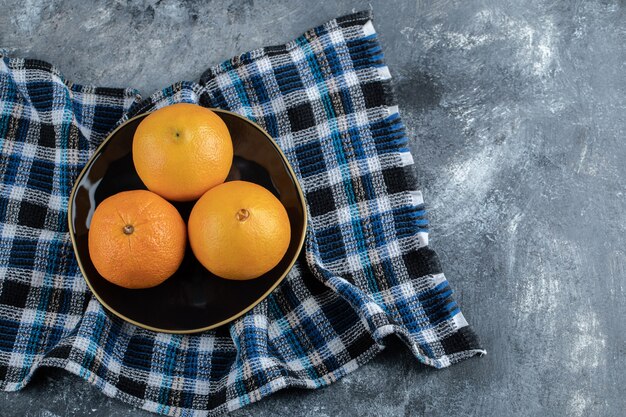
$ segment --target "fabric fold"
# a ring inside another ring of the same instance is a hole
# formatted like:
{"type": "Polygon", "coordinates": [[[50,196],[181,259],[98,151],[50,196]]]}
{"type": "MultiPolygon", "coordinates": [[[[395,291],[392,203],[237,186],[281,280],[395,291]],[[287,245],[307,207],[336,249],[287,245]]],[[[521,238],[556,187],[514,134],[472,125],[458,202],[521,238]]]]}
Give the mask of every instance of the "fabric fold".
{"type": "Polygon", "coordinates": [[[330,384],[362,365],[384,349],[385,337],[394,334],[401,338],[420,362],[440,368],[484,352],[455,301],[435,252],[428,245],[428,223],[422,195],[417,189],[407,136],[393,96],[391,78],[368,11],[334,19],[285,44],[257,49],[206,70],[198,82],[178,82],[141,101],[135,90],[88,87],[68,83],[54,67],[38,61],[2,57],[0,61],[1,159],[0,223],[2,228],[0,265],[0,385],[5,391],[23,388],[39,365],[61,367],[86,379],[107,394],[148,410],[168,415],[200,416],[215,415],[250,404],[286,387],[316,388],[330,384]],[[181,101],[234,111],[260,124],[277,142],[292,165],[305,194],[310,221],[303,252],[281,285],[265,300],[232,324],[196,335],[161,334],[141,329],[108,315],[87,289],[75,260],[67,230],[67,201],[73,182],[95,148],[113,128],[133,116],[181,101]]]}

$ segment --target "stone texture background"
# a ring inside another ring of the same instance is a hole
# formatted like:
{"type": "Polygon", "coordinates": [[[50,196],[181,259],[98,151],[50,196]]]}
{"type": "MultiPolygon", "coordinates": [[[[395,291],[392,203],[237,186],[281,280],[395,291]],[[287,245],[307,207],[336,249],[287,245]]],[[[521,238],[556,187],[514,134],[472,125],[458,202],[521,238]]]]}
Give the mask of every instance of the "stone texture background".
{"type": "MultiPolygon", "coordinates": [[[[75,82],[138,88],[145,96],[180,79],[196,80],[205,68],[237,54],[264,45],[282,43],[331,18],[371,7],[395,84],[400,108],[411,139],[421,187],[431,213],[431,244],[438,252],[465,314],[490,354],[443,370],[425,369],[397,343],[370,364],[330,387],[317,391],[287,391],[232,414],[236,416],[298,415],[303,416],[623,416],[626,404],[626,111],[626,1],[611,0],[566,1],[528,0],[355,1],[264,1],[122,0],[84,1],[0,0],[0,45],[14,55],[50,60],[75,82]]],[[[85,382],[62,371],[43,370],[22,393],[0,393],[0,416],[146,416],[150,414],[106,397],[85,382]]]]}

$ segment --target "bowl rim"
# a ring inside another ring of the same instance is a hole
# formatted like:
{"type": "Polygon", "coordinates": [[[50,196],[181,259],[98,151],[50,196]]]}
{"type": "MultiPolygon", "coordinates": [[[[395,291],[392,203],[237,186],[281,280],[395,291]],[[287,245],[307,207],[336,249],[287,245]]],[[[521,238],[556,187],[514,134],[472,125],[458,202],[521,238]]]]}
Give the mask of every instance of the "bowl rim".
{"type": "Polygon", "coordinates": [[[69,232],[75,257],[77,261],[82,276],[92,293],[105,309],[125,321],[141,328],[157,332],[172,334],[192,334],[214,329],[231,322],[244,315],[262,301],[274,291],[292,269],[303,248],[308,226],[308,214],[303,191],[293,168],[282,150],[275,141],[263,128],[253,121],[239,114],[226,110],[206,107],[217,113],[228,114],[252,125],[266,137],[278,152],[294,182],[302,206],[303,220],[303,226],[296,252],[290,262],[281,275],[267,291],[243,310],[230,317],[212,325],[194,329],[178,330],[164,329],[144,324],[130,318],[117,311],[104,301],[94,289],[83,267],[78,251],[72,219],[73,215],[73,203],[78,186],[88,169],[93,164],[94,158],[119,130],[129,123],[139,118],[147,116],[155,110],[139,114],[125,121],[112,130],[94,151],[75,180],[68,201],[68,220],[69,232]]]}

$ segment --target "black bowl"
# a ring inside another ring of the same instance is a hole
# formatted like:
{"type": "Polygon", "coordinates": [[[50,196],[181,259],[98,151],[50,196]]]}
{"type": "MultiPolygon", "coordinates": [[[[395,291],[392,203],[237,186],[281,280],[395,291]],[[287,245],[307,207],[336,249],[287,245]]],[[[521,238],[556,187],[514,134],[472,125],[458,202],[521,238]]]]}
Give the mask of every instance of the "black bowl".
{"type": "MultiPolygon", "coordinates": [[[[126,321],[150,330],[172,333],[192,333],[211,329],[230,322],[247,312],[273,291],[292,267],[302,248],[306,231],[307,219],[304,196],[293,171],[284,155],[270,136],[256,124],[241,116],[224,110],[213,109],[226,124],[233,140],[234,152],[233,164],[227,180],[243,180],[256,183],[271,191],[285,206],[291,223],[291,240],[286,254],[276,267],[259,278],[247,281],[226,280],[213,275],[198,262],[188,244],[184,260],[176,273],[162,284],[148,289],[127,289],[108,282],[95,269],[88,252],[88,234],[92,216],[97,205],[106,198],[122,191],[146,188],[135,171],[132,156],[132,143],[135,130],[147,113],[132,118],[113,131],[95,152],[77,179],[70,197],[68,212],[70,234],[79,266],[88,285],[96,297],[107,310],[126,321]]],[[[173,203],[186,221],[195,202],[173,203]]]]}

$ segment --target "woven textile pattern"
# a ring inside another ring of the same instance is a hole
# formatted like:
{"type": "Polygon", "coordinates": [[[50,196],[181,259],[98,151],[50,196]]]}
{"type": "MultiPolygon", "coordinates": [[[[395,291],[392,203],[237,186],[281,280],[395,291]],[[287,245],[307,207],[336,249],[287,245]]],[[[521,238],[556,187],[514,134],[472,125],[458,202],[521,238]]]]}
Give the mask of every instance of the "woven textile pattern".
{"type": "Polygon", "coordinates": [[[428,229],[421,195],[415,188],[412,161],[404,129],[390,90],[390,76],[368,12],[361,12],[333,20],[284,45],[257,49],[207,70],[198,82],[180,82],[141,101],[135,90],[86,87],[68,83],[56,69],[45,62],[4,57],[0,61],[0,231],[0,385],[5,391],[22,389],[39,366],[53,366],[67,369],[94,384],[106,394],[154,412],[179,416],[207,416],[239,408],[286,387],[316,388],[327,385],[356,369],[383,349],[386,335],[399,335],[420,362],[440,368],[483,352],[457,306],[434,251],[428,247],[428,229]],[[74,181],[96,147],[115,126],[134,115],[178,102],[191,102],[234,111],[260,124],[275,138],[293,166],[306,196],[310,221],[304,249],[294,268],[273,294],[231,325],[197,335],[170,335],[143,330],[107,314],[85,286],[73,254],[67,226],[67,202],[74,181]]]}

